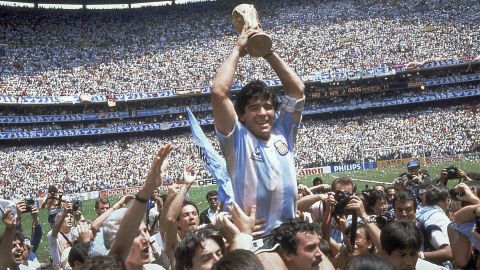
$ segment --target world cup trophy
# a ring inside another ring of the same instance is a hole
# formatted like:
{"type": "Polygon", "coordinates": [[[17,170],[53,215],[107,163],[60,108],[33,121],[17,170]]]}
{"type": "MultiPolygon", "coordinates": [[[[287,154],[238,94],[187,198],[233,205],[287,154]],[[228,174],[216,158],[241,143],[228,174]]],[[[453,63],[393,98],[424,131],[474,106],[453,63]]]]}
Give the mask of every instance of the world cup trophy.
{"type": "MultiPolygon", "coordinates": [[[[258,14],[254,6],[250,4],[240,4],[233,9],[231,20],[232,18],[232,24],[237,32],[241,33],[244,28],[248,29],[257,27],[260,28],[260,26],[258,14]]],[[[246,49],[247,53],[253,57],[262,57],[266,55],[271,52],[272,44],[272,40],[270,36],[264,33],[259,33],[249,37],[247,42],[246,49]]]]}

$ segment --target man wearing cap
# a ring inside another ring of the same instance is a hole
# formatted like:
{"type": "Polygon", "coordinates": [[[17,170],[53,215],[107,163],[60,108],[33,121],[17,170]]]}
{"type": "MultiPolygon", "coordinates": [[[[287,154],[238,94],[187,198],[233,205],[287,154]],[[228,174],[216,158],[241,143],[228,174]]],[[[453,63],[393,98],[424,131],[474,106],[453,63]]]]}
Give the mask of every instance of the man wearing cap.
{"type": "Polygon", "coordinates": [[[407,170],[409,174],[415,175],[419,175],[420,165],[420,161],[416,159],[411,159],[407,164],[407,170]]]}

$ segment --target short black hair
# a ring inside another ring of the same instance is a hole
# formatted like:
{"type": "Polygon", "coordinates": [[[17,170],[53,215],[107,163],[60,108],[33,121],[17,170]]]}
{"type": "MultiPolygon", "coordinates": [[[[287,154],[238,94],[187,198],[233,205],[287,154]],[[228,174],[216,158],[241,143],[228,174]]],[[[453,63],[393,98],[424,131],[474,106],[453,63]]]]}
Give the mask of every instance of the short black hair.
{"type": "MultiPolygon", "coordinates": [[[[199,210],[197,206],[194,202],[186,200],[182,203],[182,207],[180,209],[184,209],[182,208],[188,205],[191,205],[196,208],[197,214],[200,214],[199,210]]],[[[180,215],[181,210],[180,211],[177,217],[177,220],[180,220],[180,215]]]]}
{"type": "Polygon", "coordinates": [[[313,187],[314,186],[318,185],[323,184],[323,180],[319,177],[315,177],[313,180],[312,185],[313,183],[313,187]]]}
{"type": "Polygon", "coordinates": [[[351,259],[347,265],[346,270],[395,270],[395,266],[389,261],[375,254],[367,254],[369,255],[360,256],[356,256],[351,259]]]}
{"type": "Polygon", "coordinates": [[[400,220],[398,221],[390,222],[382,229],[380,239],[383,251],[384,251],[390,256],[394,250],[403,250],[411,248],[419,251],[421,247],[423,240],[423,236],[420,230],[413,222],[404,220],[400,220]]]}
{"type": "Polygon", "coordinates": [[[215,241],[219,246],[221,248],[222,254],[225,252],[225,247],[224,243],[223,238],[217,229],[212,225],[208,225],[200,229],[194,231],[188,232],[182,240],[178,244],[175,250],[174,255],[176,259],[176,264],[175,269],[180,270],[190,269],[193,265],[192,258],[193,258],[198,247],[203,247],[203,244],[206,239],[211,239],[215,241]]]}
{"type": "Polygon", "coordinates": [[[432,186],[426,190],[425,200],[425,204],[429,206],[433,206],[438,204],[438,202],[446,200],[449,198],[449,194],[446,188],[445,187],[437,186],[432,186]]]}
{"type": "Polygon", "coordinates": [[[287,254],[296,254],[297,245],[296,240],[296,234],[303,232],[308,232],[315,233],[321,236],[321,233],[319,225],[315,223],[309,223],[305,221],[296,221],[292,220],[284,223],[278,227],[273,230],[272,233],[274,239],[276,243],[280,244],[280,251],[286,251],[287,254]]]}
{"type": "Polygon", "coordinates": [[[261,262],[257,256],[252,251],[240,249],[239,249],[228,252],[224,255],[213,265],[212,270],[263,270],[264,268],[261,262]]]}
{"type": "Polygon", "coordinates": [[[365,200],[365,207],[368,214],[373,214],[373,209],[378,200],[384,199],[386,202],[387,198],[386,193],[376,190],[372,190],[366,194],[364,194],[365,200]]]}
{"type": "Polygon", "coordinates": [[[356,192],[356,186],[352,179],[350,177],[342,176],[337,178],[332,181],[331,186],[332,191],[335,191],[335,188],[337,184],[348,185],[352,185],[352,188],[353,192],[356,192]]]}
{"type": "Polygon", "coordinates": [[[414,205],[414,208],[416,211],[417,207],[417,201],[410,192],[400,192],[396,194],[395,193],[395,198],[393,201],[393,207],[395,210],[395,204],[397,200],[400,201],[413,201],[414,205]]]}
{"type": "Polygon", "coordinates": [[[245,112],[245,108],[249,100],[253,99],[266,100],[270,100],[275,108],[276,110],[277,104],[275,94],[271,90],[266,83],[260,80],[255,80],[250,82],[243,87],[240,91],[238,91],[236,95],[235,110],[238,116],[242,116],[245,112]]]}
{"type": "Polygon", "coordinates": [[[207,192],[206,197],[207,202],[211,196],[212,197],[219,195],[217,194],[219,193],[215,190],[210,190],[212,191],[207,192]]]}
{"type": "Polygon", "coordinates": [[[83,264],[84,264],[86,259],[88,258],[88,254],[89,244],[87,243],[76,243],[71,249],[68,256],[68,262],[71,267],[75,266],[74,265],[74,262],[77,261],[83,264]]]}
{"type": "Polygon", "coordinates": [[[120,269],[122,270],[126,268],[123,264],[123,260],[118,256],[114,255],[109,255],[105,256],[99,255],[100,256],[88,257],[85,261],[85,263],[82,267],[82,269],[97,270],[116,270],[120,269]]]}

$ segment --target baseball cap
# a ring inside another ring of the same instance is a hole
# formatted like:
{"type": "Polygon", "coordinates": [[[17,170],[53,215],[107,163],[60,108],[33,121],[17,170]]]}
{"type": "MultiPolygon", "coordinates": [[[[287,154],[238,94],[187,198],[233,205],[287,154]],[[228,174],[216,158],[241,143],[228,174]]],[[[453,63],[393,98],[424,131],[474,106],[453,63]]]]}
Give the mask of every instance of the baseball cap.
{"type": "Polygon", "coordinates": [[[410,160],[407,164],[407,168],[421,167],[420,166],[420,162],[417,160],[410,160]]]}

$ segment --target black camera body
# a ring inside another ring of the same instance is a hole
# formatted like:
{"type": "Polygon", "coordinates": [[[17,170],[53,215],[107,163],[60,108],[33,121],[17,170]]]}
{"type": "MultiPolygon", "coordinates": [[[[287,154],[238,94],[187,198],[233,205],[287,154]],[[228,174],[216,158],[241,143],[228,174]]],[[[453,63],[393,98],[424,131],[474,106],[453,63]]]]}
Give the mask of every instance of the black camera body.
{"type": "Polygon", "coordinates": [[[465,195],[465,192],[459,190],[455,188],[453,188],[448,191],[450,198],[450,199],[455,200],[459,200],[459,198],[457,198],[465,195]]]}
{"type": "Polygon", "coordinates": [[[333,214],[337,216],[338,215],[344,215],[347,211],[346,207],[350,200],[353,195],[352,193],[348,192],[340,191],[336,191],[334,197],[337,203],[334,209],[333,214]]]}
{"type": "Polygon", "coordinates": [[[390,212],[391,211],[386,211],[377,216],[375,220],[376,223],[380,229],[382,228],[389,223],[395,220],[395,218],[394,213],[390,212]]]}
{"type": "Polygon", "coordinates": [[[446,168],[445,169],[447,173],[447,180],[452,179],[456,179],[460,178],[459,171],[459,169],[453,165],[446,168]]]}
{"type": "Polygon", "coordinates": [[[26,208],[25,212],[27,213],[32,212],[32,209],[35,204],[35,200],[31,198],[27,199],[24,200],[26,207],[26,208]]]}
{"type": "Polygon", "coordinates": [[[72,203],[72,212],[77,212],[75,211],[81,210],[81,205],[82,207],[81,201],[77,200],[74,200],[72,203]]]}

